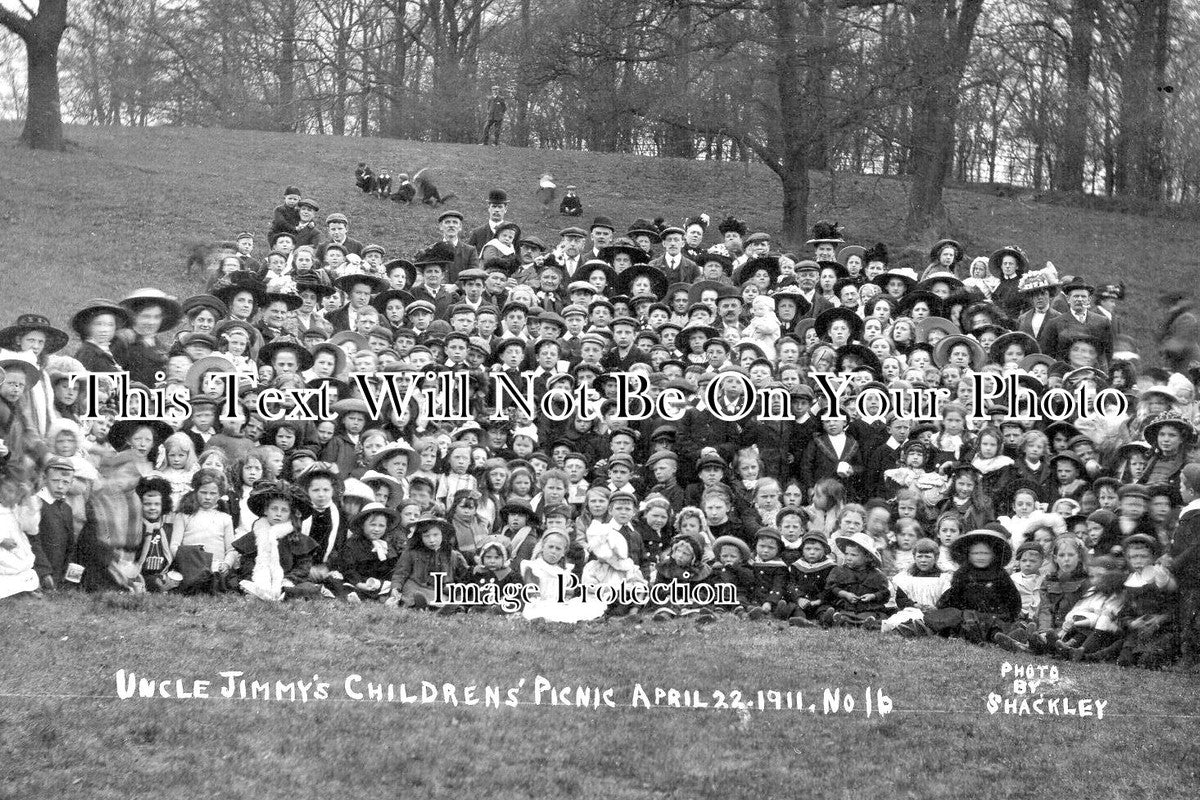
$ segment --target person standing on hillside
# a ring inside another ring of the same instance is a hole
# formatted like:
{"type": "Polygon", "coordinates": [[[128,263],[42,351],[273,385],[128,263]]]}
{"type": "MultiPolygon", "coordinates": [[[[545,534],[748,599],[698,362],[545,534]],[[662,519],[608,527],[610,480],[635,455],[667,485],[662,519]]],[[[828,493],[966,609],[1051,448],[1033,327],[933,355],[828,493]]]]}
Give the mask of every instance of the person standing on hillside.
{"type": "Polygon", "coordinates": [[[491,97],[488,102],[488,118],[483,135],[482,145],[488,145],[489,136],[494,129],[494,144],[498,146],[503,119],[506,112],[506,103],[500,91],[500,86],[495,85],[491,87],[491,97]]]}

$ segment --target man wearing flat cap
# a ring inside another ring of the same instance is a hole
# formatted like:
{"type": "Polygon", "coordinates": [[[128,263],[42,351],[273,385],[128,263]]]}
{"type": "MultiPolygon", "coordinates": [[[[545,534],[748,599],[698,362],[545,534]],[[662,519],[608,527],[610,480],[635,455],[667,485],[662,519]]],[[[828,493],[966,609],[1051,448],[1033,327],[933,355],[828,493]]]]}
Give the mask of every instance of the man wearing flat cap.
{"type": "Polygon", "coordinates": [[[683,255],[684,238],[685,232],[679,227],[668,227],[662,231],[663,254],[649,262],[649,265],[658,269],[664,273],[670,283],[694,283],[700,276],[699,267],[695,262],[683,255]]]}
{"type": "Polygon", "coordinates": [[[543,258],[543,263],[552,261],[562,267],[564,274],[563,284],[568,284],[575,279],[580,267],[585,260],[582,255],[588,234],[581,228],[572,226],[560,230],[560,244],[556,251],[548,254],[543,258]]]}
{"type": "Polygon", "coordinates": [[[454,257],[447,267],[447,274],[445,278],[452,283],[456,282],[459,273],[468,269],[478,269],[482,267],[478,250],[462,238],[462,233],[464,217],[461,212],[454,210],[446,210],[439,215],[438,221],[443,243],[453,249],[454,257]]]}

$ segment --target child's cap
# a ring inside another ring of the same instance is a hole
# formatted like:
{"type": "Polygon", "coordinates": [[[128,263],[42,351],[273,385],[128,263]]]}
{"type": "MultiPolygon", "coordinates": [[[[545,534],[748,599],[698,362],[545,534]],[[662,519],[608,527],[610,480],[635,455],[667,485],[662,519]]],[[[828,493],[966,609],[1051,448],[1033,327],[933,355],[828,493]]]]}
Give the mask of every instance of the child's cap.
{"type": "Polygon", "coordinates": [[[1135,533],[1122,540],[1122,549],[1127,552],[1131,546],[1144,546],[1148,548],[1153,556],[1156,557],[1161,553],[1161,543],[1154,537],[1144,533],[1135,533]]]}
{"type": "Polygon", "coordinates": [[[1025,552],[1037,552],[1043,559],[1045,556],[1044,549],[1036,542],[1031,540],[1022,543],[1017,549],[1014,558],[1019,561],[1025,552]]]}
{"type": "Polygon", "coordinates": [[[926,538],[920,538],[915,544],[913,550],[914,554],[923,553],[929,553],[935,555],[939,554],[939,544],[932,539],[926,538]]]}
{"type": "Polygon", "coordinates": [[[636,506],[637,502],[636,496],[633,492],[626,489],[621,489],[611,493],[609,497],[610,506],[619,501],[627,501],[636,506]]]}
{"type": "Polygon", "coordinates": [[[746,561],[750,559],[751,553],[749,546],[742,540],[734,536],[726,535],[717,538],[713,544],[713,551],[719,557],[723,549],[727,547],[732,547],[736,549],[742,561],[746,561]]]}
{"type": "Polygon", "coordinates": [[[608,460],[608,464],[610,468],[614,466],[624,466],[632,471],[634,468],[634,461],[630,455],[623,453],[619,453],[611,456],[608,460]]]}
{"type": "Polygon", "coordinates": [[[781,535],[777,529],[769,527],[763,527],[758,530],[755,535],[756,542],[760,540],[767,539],[773,541],[778,548],[782,550],[784,543],[781,535]]]}
{"type": "Polygon", "coordinates": [[[565,504],[560,504],[548,508],[544,510],[543,517],[545,522],[549,522],[552,518],[560,518],[570,522],[572,515],[570,507],[565,504]]]}
{"type": "Polygon", "coordinates": [[[810,541],[818,544],[823,547],[827,554],[831,549],[828,539],[824,533],[820,531],[809,531],[802,536],[801,541],[802,546],[810,541]]]}

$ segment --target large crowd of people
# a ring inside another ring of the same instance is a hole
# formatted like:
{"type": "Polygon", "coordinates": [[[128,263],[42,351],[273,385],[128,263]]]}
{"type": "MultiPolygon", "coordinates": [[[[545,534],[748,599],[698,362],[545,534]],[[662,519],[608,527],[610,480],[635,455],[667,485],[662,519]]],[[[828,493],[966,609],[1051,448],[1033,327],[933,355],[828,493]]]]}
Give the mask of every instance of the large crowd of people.
{"type": "Polygon", "coordinates": [[[604,215],[543,241],[509,219],[503,190],[480,199],[478,226],[457,210],[437,210],[441,238],[408,258],[353,237],[349,220],[289,186],[265,237],[248,230],[221,245],[202,293],[180,299],[153,288],[80,304],[61,328],[37,310],[16,309],[0,340],[0,597],[42,598],[73,591],[240,593],[261,601],[377,602],[447,615],[482,611],[561,621],[746,618],[783,627],[848,626],[909,636],[958,636],[1012,650],[1149,667],[1195,667],[1200,646],[1200,463],[1196,463],[1196,319],[1177,296],[1151,366],[1122,327],[1122,284],[1092,284],[1010,246],[974,258],[952,239],[893,260],[885,246],[847,244],[838,226],[820,221],[802,252],[782,252],[736,218],[635,219],[623,228],[604,215]],[[1011,376],[1034,396],[1062,388],[1086,398],[1110,388],[1129,402],[1124,410],[1084,403],[1070,420],[1031,419],[996,401],[976,409],[977,375],[1011,376]],[[850,392],[943,389],[936,417],[831,415],[817,373],[835,373],[849,381],[850,392]],[[497,401],[489,380],[503,373],[538,397],[566,388],[597,399],[602,413],[558,420],[497,401]],[[641,420],[616,415],[620,374],[643,375],[653,397],[670,391],[674,401],[641,420]],[[462,397],[436,396],[433,409],[403,389],[436,384],[470,395],[474,419],[440,416],[462,397]],[[587,588],[667,585],[689,590],[651,600],[608,599],[587,588]],[[744,403],[746,385],[787,396],[786,414],[744,403]],[[333,399],[327,417],[307,413],[319,393],[333,399]],[[440,373],[468,376],[442,385],[440,373]]]}

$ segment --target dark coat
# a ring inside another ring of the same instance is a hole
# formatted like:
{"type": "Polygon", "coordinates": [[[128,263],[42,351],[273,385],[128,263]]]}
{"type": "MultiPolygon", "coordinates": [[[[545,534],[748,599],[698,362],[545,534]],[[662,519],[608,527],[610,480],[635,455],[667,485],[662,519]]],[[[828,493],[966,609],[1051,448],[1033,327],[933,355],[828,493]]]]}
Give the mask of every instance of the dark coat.
{"type": "Polygon", "coordinates": [[[1181,515],[1178,525],[1174,533],[1169,553],[1173,559],[1171,569],[1182,589],[1193,589],[1200,588],[1200,511],[1191,510],[1181,515]]]}
{"type": "Polygon", "coordinates": [[[700,273],[698,265],[681,253],[678,268],[672,269],[666,266],[666,255],[661,255],[649,262],[649,266],[653,267],[661,271],[667,278],[670,283],[693,283],[699,279],[700,273]]]}
{"type": "Polygon", "coordinates": [[[820,602],[824,599],[824,591],[829,580],[829,574],[837,566],[832,559],[826,558],[812,565],[803,559],[792,561],[792,582],[787,589],[788,596],[793,601],[802,599],[820,602]]]}
{"type": "Polygon", "coordinates": [[[410,543],[403,550],[397,560],[391,576],[394,590],[402,590],[406,581],[410,579],[419,586],[428,589],[433,587],[433,574],[439,572],[445,573],[445,583],[461,582],[470,572],[464,557],[456,551],[449,551],[444,548],[436,552],[430,550],[419,543],[410,543]]]}
{"type": "Polygon", "coordinates": [[[864,498],[886,498],[885,478],[884,474],[886,470],[897,468],[900,448],[890,446],[886,438],[879,446],[866,451],[864,461],[863,486],[862,493],[864,498]]]}
{"type": "Polygon", "coordinates": [[[1038,342],[1040,346],[1044,346],[1044,336],[1051,321],[1056,318],[1061,316],[1060,312],[1056,311],[1052,308],[1047,309],[1045,317],[1042,321],[1040,329],[1036,331],[1033,328],[1033,319],[1035,312],[1032,308],[1020,315],[1018,319],[1017,330],[1024,332],[1035,338],[1038,342]]]}
{"type": "Polygon", "coordinates": [[[751,443],[744,430],[741,422],[720,420],[707,408],[693,408],[687,410],[679,423],[677,434],[678,451],[680,456],[679,472],[683,481],[689,482],[696,477],[696,465],[703,447],[714,447],[727,464],[731,464],[739,449],[751,443]]]}
{"type": "Polygon", "coordinates": [[[1069,335],[1082,330],[1095,337],[1098,343],[1100,367],[1105,369],[1113,350],[1113,334],[1111,321],[1102,314],[1089,309],[1082,324],[1070,314],[1064,314],[1045,324],[1045,353],[1065,362],[1069,347],[1069,335]]]}
{"type": "Polygon", "coordinates": [[[773,605],[783,600],[789,577],[789,568],[782,560],[774,559],[767,561],[754,561],[749,565],[754,577],[754,582],[749,593],[749,605],[759,605],[767,603],[773,605]]]}
{"type": "Polygon", "coordinates": [[[806,446],[801,463],[801,477],[802,485],[811,487],[822,478],[834,478],[840,481],[846,486],[848,499],[855,499],[858,493],[856,489],[857,480],[863,471],[862,455],[859,445],[851,435],[847,434],[847,445],[841,458],[835,452],[829,436],[822,431],[806,446]],[[837,473],[837,464],[842,461],[848,462],[853,473],[849,478],[841,478],[837,473]]]}
{"type": "Polygon", "coordinates": [[[1061,627],[1071,609],[1081,600],[1088,587],[1088,575],[1081,565],[1072,576],[1061,577],[1048,577],[1041,586],[1037,622],[1037,628],[1042,631],[1057,630],[1061,627]]]}
{"type": "Polygon", "coordinates": [[[756,576],[752,569],[744,565],[728,566],[717,564],[713,569],[712,583],[717,584],[728,584],[733,586],[739,605],[747,605],[752,592],[756,584],[756,576]]]}
{"type": "Polygon", "coordinates": [[[106,352],[96,345],[86,341],[81,343],[74,356],[88,372],[118,372],[123,371],[113,354],[106,352]]]}
{"type": "Polygon", "coordinates": [[[890,597],[888,579],[878,567],[872,564],[861,568],[853,568],[843,565],[832,568],[827,577],[825,589],[825,602],[838,610],[859,613],[881,612],[885,610],[886,604],[890,597]],[[856,596],[870,594],[875,596],[869,601],[850,601],[837,595],[841,591],[846,591],[856,596]]]}
{"type": "Polygon", "coordinates": [[[369,540],[362,536],[356,535],[349,538],[341,548],[335,552],[329,563],[330,568],[341,572],[346,583],[358,584],[372,577],[382,581],[390,579],[399,556],[394,546],[389,545],[386,558],[380,561],[369,540]]]}
{"type": "Polygon", "coordinates": [[[1021,611],[1021,597],[1010,576],[999,565],[982,569],[966,564],[959,568],[954,574],[949,588],[938,601],[938,609],[955,609],[993,615],[1011,622],[1017,619],[1021,611]]]}

